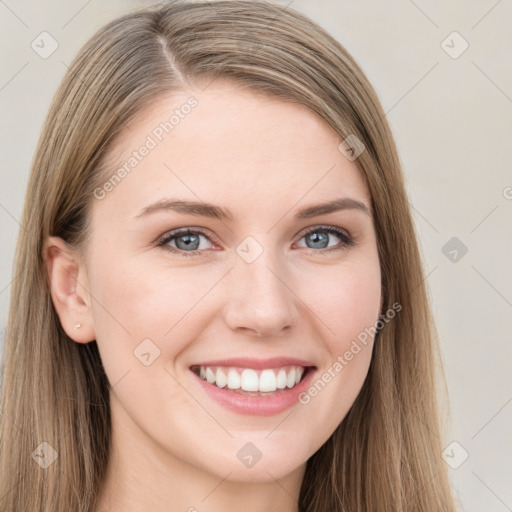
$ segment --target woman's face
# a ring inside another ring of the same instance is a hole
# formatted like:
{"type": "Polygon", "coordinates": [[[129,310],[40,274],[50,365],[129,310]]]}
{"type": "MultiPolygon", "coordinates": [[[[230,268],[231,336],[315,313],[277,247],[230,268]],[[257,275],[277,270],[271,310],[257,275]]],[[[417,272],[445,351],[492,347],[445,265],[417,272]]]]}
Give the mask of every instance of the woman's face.
{"type": "Polygon", "coordinates": [[[305,107],[252,95],[227,83],[215,82],[203,92],[193,89],[159,100],[124,131],[112,152],[110,180],[92,198],[90,243],[84,265],[90,308],[88,320],[110,382],[113,429],[133,448],[145,446],[156,460],[167,462],[177,459],[216,476],[237,481],[264,481],[302,470],[306,461],[329,437],[344,418],[362,387],[370,363],[373,339],[360,343],[358,336],[378,321],[381,302],[380,269],[368,191],[355,164],[338,147],[342,140],[322,119],[305,107]],[[258,396],[234,389],[241,385],[247,389],[277,389],[258,396]],[[343,199],[342,208],[321,207],[343,199]],[[299,384],[295,385],[301,367],[307,367],[299,384]]]}

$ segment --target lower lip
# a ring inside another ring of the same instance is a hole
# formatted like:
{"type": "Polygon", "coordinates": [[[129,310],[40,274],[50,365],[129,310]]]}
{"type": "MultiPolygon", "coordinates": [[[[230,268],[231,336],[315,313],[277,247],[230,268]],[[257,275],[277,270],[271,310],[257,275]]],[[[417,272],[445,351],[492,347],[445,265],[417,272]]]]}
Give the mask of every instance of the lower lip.
{"type": "Polygon", "coordinates": [[[251,396],[242,394],[227,388],[219,388],[215,384],[211,384],[201,378],[193,372],[192,372],[202,388],[213,400],[234,412],[241,414],[249,415],[269,416],[279,414],[299,402],[299,395],[307,389],[314,375],[316,368],[310,367],[301,381],[295,387],[281,390],[272,395],[264,396],[251,396]]]}

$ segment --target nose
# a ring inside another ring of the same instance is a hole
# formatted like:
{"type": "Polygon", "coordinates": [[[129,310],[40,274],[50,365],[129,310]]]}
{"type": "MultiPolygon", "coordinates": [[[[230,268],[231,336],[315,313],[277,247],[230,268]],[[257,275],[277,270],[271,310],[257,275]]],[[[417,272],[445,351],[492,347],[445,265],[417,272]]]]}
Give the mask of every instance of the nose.
{"type": "Polygon", "coordinates": [[[293,284],[289,282],[290,278],[283,265],[278,263],[277,259],[269,256],[270,251],[264,251],[255,262],[249,263],[238,257],[233,269],[229,274],[229,286],[224,313],[226,323],[234,331],[255,336],[266,337],[278,337],[291,330],[297,323],[299,316],[299,312],[297,308],[297,297],[293,290],[293,284]]]}

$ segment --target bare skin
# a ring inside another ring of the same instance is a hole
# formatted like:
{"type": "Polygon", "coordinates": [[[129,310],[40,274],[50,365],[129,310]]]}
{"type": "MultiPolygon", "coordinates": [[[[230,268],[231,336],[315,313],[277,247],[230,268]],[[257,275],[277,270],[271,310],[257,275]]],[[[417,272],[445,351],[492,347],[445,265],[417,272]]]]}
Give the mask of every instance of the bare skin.
{"type": "Polygon", "coordinates": [[[338,373],[331,370],[340,355],[347,353],[358,334],[378,320],[381,304],[380,268],[372,216],[359,208],[348,208],[301,219],[293,218],[301,208],[349,197],[371,209],[368,191],[355,161],[350,161],[338,149],[342,137],[307,107],[249,94],[226,82],[215,82],[203,91],[192,89],[176,93],[150,106],[121,136],[112,153],[114,173],[172,112],[192,96],[199,102],[116,186],[92,202],[92,235],[85,255],[70,251],[58,237],[49,238],[45,246],[54,303],[65,332],[78,344],[96,340],[111,386],[112,456],[96,512],[167,512],[262,511],[297,512],[299,495],[307,461],[329,437],[344,418],[362,387],[371,360],[372,338],[338,373]],[[238,356],[262,359],[279,356],[302,358],[316,366],[317,378],[330,371],[330,382],[306,404],[297,402],[280,414],[262,416],[238,413],[219,404],[206,393],[189,367],[197,362],[238,356]],[[162,210],[138,216],[145,207],[164,198],[213,204],[233,212],[233,220],[162,210]],[[249,468],[236,455],[250,441],[261,453],[261,459],[249,468]],[[179,228],[202,229],[190,238],[176,238],[159,247],[158,241],[179,228]],[[151,353],[149,366],[133,354],[145,339],[151,353]],[[355,243],[351,245],[324,227],[338,228],[355,243]],[[239,247],[258,257],[249,264],[239,247]]]}

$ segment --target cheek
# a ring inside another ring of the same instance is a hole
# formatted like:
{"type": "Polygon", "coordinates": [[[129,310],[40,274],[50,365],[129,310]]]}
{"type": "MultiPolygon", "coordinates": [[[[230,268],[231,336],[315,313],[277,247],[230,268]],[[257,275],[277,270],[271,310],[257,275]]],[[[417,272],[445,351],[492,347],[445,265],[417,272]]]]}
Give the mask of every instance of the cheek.
{"type": "Polygon", "coordinates": [[[349,348],[352,340],[356,339],[358,335],[370,327],[374,326],[380,313],[381,283],[380,267],[377,257],[354,262],[349,261],[345,264],[337,267],[329,266],[317,269],[314,276],[305,283],[301,297],[307,297],[306,303],[315,314],[319,321],[319,326],[331,353],[341,354],[349,348]]]}
{"type": "MultiPolygon", "coordinates": [[[[321,322],[318,326],[322,333],[325,355],[315,378],[308,389],[299,398],[300,403],[304,406],[310,416],[317,418],[319,426],[317,441],[323,442],[330,436],[347,414],[357,397],[366,378],[371,360],[374,335],[373,329],[378,319],[380,311],[380,270],[378,266],[354,266],[342,272],[335,278],[320,281],[323,286],[314,295],[319,299],[311,308],[321,316],[321,322]]],[[[314,444],[311,449],[319,448],[314,444]]]]}
{"type": "Polygon", "coordinates": [[[140,369],[141,363],[137,358],[139,352],[150,353],[150,358],[155,360],[155,367],[164,365],[165,361],[173,360],[186,347],[189,340],[199,336],[203,328],[200,302],[207,292],[219,279],[217,271],[202,272],[197,269],[181,267],[172,268],[160,262],[155,264],[139,263],[117,257],[105,261],[116,261],[115,265],[97,265],[90,279],[94,320],[98,345],[106,368],[111,370],[113,379],[123,375],[129,369],[140,369]]]}
{"type": "Polygon", "coordinates": [[[91,288],[96,299],[95,317],[102,319],[101,327],[111,328],[115,324],[134,338],[161,335],[173,327],[200,298],[205,292],[206,285],[197,277],[197,273],[190,269],[176,267],[172,268],[170,264],[165,262],[165,258],[153,260],[147,256],[124,258],[121,250],[110,257],[104,248],[95,254],[96,261],[106,261],[110,263],[99,265],[94,263],[94,272],[90,280],[91,288]]]}

